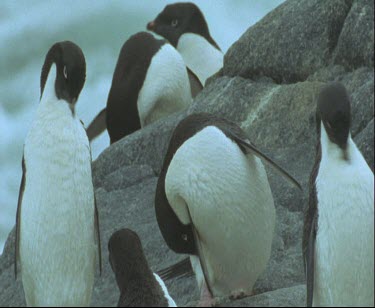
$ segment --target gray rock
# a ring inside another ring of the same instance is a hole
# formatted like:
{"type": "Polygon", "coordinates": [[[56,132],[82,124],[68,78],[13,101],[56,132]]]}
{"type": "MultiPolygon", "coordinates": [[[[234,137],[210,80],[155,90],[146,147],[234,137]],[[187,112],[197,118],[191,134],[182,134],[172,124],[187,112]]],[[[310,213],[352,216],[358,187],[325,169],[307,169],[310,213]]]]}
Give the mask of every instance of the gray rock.
{"type": "Polygon", "coordinates": [[[347,89],[351,99],[352,117],[352,123],[351,132],[354,137],[361,131],[364,129],[374,116],[374,111],[373,107],[374,101],[374,72],[373,68],[369,68],[363,67],[352,72],[341,76],[336,80],[343,83],[347,89]]]}
{"type": "Polygon", "coordinates": [[[305,298],[306,290],[305,285],[299,285],[292,287],[288,288],[284,288],[274,291],[269,292],[235,301],[229,302],[225,302],[219,306],[236,307],[301,307],[305,306],[305,298]]]}
{"type": "Polygon", "coordinates": [[[102,152],[98,158],[93,163],[93,182],[96,187],[103,185],[102,182],[106,177],[109,174],[125,166],[138,165],[149,165],[157,175],[160,171],[162,163],[167,147],[170,136],[174,128],[183,117],[185,113],[179,113],[156,122],[118,141],[102,152]]]}
{"type": "Polygon", "coordinates": [[[113,172],[107,175],[102,182],[102,186],[107,192],[138,184],[147,178],[155,176],[155,174],[150,166],[146,165],[135,165],[131,166],[126,166],[119,168],[113,172]]]}
{"type": "Polygon", "coordinates": [[[368,124],[365,129],[363,129],[361,133],[357,135],[355,139],[354,140],[373,172],[374,172],[374,117],[368,124]]]}
{"type": "Polygon", "coordinates": [[[341,33],[338,42],[334,55],[333,61],[337,64],[341,64],[350,69],[357,68],[363,66],[374,67],[374,0],[355,0],[351,9],[346,19],[341,33]],[[363,31],[363,29],[368,29],[368,31],[363,31]]]}
{"type": "Polygon", "coordinates": [[[277,83],[302,81],[317,70],[328,65],[331,59],[331,55],[335,48],[347,15],[351,7],[352,0],[334,0],[330,1],[308,0],[290,0],[283,3],[251,28],[230,48],[225,56],[223,74],[230,76],[241,76],[247,78],[255,78],[259,76],[269,76],[277,83]]]}

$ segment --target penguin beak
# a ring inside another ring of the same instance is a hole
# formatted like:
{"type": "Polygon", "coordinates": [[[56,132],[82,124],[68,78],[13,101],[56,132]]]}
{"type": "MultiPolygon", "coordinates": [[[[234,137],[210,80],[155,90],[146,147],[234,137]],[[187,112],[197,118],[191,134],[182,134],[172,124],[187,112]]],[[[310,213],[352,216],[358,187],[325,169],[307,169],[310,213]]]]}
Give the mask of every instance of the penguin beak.
{"type": "Polygon", "coordinates": [[[152,21],[147,24],[147,29],[151,31],[153,31],[155,28],[155,21],[152,21]]]}

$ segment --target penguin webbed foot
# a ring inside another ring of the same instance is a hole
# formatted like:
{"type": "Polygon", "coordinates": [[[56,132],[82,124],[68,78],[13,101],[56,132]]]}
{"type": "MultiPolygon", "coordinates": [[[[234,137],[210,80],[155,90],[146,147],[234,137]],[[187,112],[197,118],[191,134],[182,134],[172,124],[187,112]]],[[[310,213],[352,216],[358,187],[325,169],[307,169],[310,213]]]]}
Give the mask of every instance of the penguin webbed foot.
{"type": "Polygon", "coordinates": [[[204,280],[200,291],[200,299],[197,305],[197,307],[212,307],[216,305],[217,303],[216,299],[214,298],[209,289],[205,281],[204,280]]]}
{"type": "Polygon", "coordinates": [[[243,298],[248,297],[253,295],[253,292],[246,293],[244,290],[240,289],[241,290],[236,290],[231,293],[229,297],[229,298],[231,301],[238,300],[243,298]]]}

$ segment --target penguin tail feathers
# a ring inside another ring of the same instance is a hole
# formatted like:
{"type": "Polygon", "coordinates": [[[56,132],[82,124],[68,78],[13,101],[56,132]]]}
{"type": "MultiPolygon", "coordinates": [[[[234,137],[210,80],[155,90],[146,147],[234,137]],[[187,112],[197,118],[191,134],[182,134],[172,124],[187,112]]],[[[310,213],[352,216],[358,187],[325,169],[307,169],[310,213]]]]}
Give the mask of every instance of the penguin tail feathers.
{"type": "Polygon", "coordinates": [[[189,277],[193,275],[194,275],[194,273],[190,262],[190,258],[186,258],[181,261],[175,264],[163,269],[158,271],[157,273],[160,277],[162,279],[165,281],[168,280],[175,278],[189,277]]]}

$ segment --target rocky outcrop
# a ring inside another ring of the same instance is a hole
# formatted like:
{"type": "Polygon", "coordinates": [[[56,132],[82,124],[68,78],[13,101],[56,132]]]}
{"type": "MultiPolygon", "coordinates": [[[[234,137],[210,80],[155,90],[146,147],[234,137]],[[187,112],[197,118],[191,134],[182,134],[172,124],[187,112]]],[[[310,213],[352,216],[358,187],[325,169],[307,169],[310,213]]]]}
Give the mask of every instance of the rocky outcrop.
{"type": "MultiPolygon", "coordinates": [[[[373,1],[348,1],[288,0],[281,5],[248,30],[226,53],[224,67],[220,73],[208,80],[204,89],[195,99],[193,104],[187,111],[171,116],[145,128],[121,140],[105,150],[93,164],[94,181],[101,220],[103,274],[96,281],[92,302],[93,306],[116,305],[119,295],[113,274],[108,263],[107,242],[113,231],[123,227],[134,229],[140,236],[148,259],[153,270],[158,270],[184,257],[170,251],[164,242],[157,226],[154,210],[154,195],[157,179],[172,130],[181,119],[190,113],[204,111],[221,115],[239,124],[258,147],[292,173],[300,182],[304,189],[302,193],[291,187],[279,176],[268,170],[270,184],[273,192],[277,214],[277,223],[271,258],[267,269],[255,284],[254,296],[236,301],[222,300],[219,305],[240,306],[301,306],[305,301],[304,274],[301,247],[303,209],[307,205],[308,179],[314,159],[316,138],[315,125],[315,100],[321,88],[328,81],[342,81],[351,96],[353,117],[352,136],[373,170],[374,164],[374,119],[373,102],[374,98],[373,17],[373,1]]],[[[0,306],[25,305],[20,281],[14,282],[13,271],[14,230],[9,236],[4,253],[0,259],[0,306]]],[[[171,294],[179,305],[196,304],[198,293],[194,277],[167,282],[171,294]]]]}

